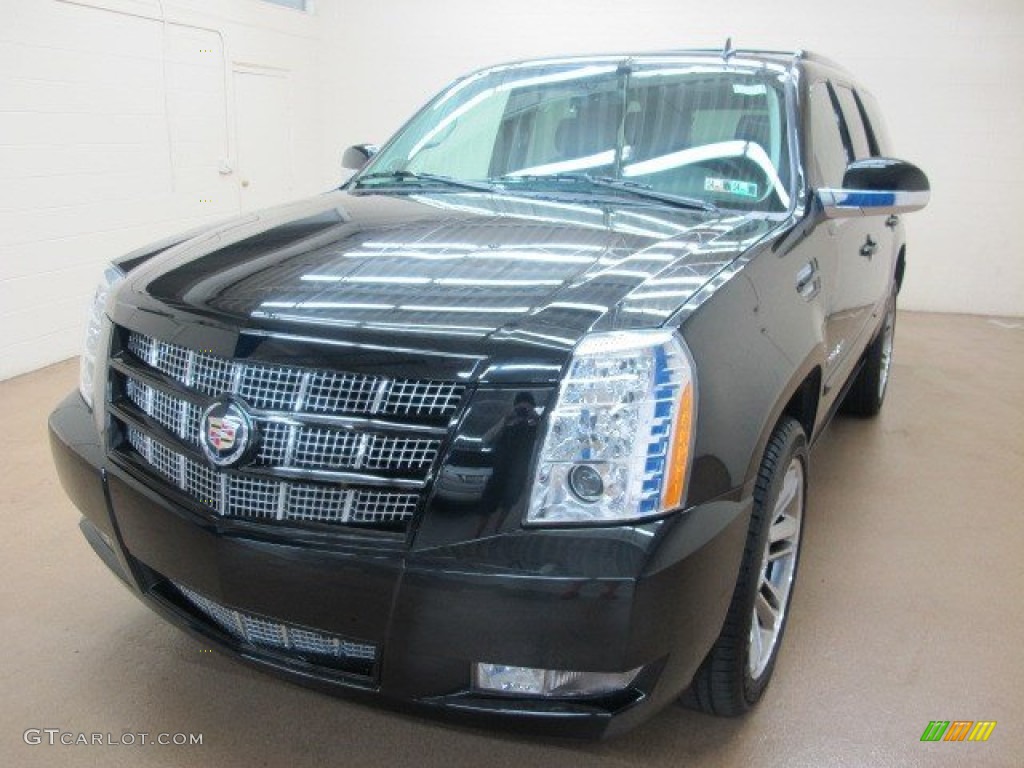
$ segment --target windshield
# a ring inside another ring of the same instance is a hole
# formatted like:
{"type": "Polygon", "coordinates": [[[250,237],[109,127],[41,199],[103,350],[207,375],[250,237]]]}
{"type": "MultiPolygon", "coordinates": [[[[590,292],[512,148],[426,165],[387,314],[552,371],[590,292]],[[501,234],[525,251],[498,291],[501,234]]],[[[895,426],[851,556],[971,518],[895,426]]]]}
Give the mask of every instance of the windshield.
{"type": "Polygon", "coordinates": [[[637,62],[607,59],[504,67],[481,72],[459,81],[435,99],[404,128],[355,180],[357,189],[410,183],[444,185],[456,191],[469,183],[525,191],[560,191],[598,195],[643,195],[649,189],[652,204],[689,200],[721,207],[775,212],[787,210],[792,199],[783,71],[712,63],[637,62]]]}

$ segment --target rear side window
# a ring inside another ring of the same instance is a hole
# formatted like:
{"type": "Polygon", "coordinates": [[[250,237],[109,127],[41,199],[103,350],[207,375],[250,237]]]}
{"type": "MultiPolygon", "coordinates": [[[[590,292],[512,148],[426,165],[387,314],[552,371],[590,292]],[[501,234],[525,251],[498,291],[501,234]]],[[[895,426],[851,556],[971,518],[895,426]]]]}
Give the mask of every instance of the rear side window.
{"type": "Polygon", "coordinates": [[[849,160],[842,133],[844,129],[841,118],[827,83],[820,82],[811,86],[809,94],[811,153],[811,159],[816,169],[816,174],[823,187],[840,188],[849,160]]]}
{"type": "Polygon", "coordinates": [[[865,127],[861,111],[853,91],[845,86],[836,86],[835,91],[846,126],[850,144],[854,159],[858,160],[870,157],[874,154],[871,146],[872,142],[865,127]]]}

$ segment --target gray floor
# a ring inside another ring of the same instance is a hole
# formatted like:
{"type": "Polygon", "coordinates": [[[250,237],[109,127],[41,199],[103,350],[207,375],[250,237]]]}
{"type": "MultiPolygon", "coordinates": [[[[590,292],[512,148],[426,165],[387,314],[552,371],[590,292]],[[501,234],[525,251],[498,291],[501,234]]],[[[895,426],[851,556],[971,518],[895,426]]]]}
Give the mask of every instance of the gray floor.
{"type": "Polygon", "coordinates": [[[110,576],[77,533],[77,513],[63,495],[50,464],[44,417],[60,397],[75,386],[77,366],[71,361],[0,384],[0,423],[6,424],[0,504],[4,548],[0,566],[0,635],[7,646],[0,667],[4,695],[0,718],[0,761],[7,765],[202,765],[515,766],[847,766],[1024,766],[1024,448],[1024,321],[904,313],[900,316],[894,376],[886,408],[878,421],[836,420],[812,456],[810,503],[801,571],[786,642],[773,683],[759,709],[744,719],[719,720],[671,707],[641,729],[613,742],[581,745],[519,738],[435,724],[321,695],[265,676],[213,653],[156,618],[110,576]],[[22,739],[27,728],[57,728],[70,733],[202,732],[203,746],[29,746],[22,739]],[[920,743],[928,720],[997,720],[988,743],[920,743]]]}

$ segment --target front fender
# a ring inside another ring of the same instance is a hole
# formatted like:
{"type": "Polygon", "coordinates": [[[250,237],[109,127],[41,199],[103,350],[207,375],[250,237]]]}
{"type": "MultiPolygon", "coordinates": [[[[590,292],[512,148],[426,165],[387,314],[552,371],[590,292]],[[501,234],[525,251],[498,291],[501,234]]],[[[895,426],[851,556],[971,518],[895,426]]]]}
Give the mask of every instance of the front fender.
{"type": "Polygon", "coordinates": [[[824,312],[816,300],[807,301],[797,293],[794,282],[801,256],[792,253],[780,255],[766,248],[684,322],[682,330],[693,355],[698,376],[698,428],[688,501],[692,506],[742,486],[744,496],[751,494],[765,444],[787,405],[824,359],[824,312]]]}

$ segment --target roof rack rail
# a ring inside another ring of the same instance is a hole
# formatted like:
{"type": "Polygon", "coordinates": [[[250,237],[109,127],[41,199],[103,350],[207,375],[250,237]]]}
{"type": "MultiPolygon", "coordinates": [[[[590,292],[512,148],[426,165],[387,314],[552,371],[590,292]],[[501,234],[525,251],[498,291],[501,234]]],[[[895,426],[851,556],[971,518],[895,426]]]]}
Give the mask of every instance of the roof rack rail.
{"type": "Polygon", "coordinates": [[[733,48],[731,38],[726,40],[726,47],[712,48],[691,48],[671,49],[665,52],[675,53],[714,54],[724,57],[730,57],[742,54],[765,55],[773,55],[783,57],[799,57],[814,56],[803,50],[762,49],[752,48],[733,48]]]}
{"type": "Polygon", "coordinates": [[[842,66],[833,60],[815,53],[806,49],[797,49],[737,48],[733,46],[733,38],[729,37],[722,48],[695,48],[677,49],[666,52],[677,54],[689,54],[716,55],[727,61],[732,58],[745,55],[758,56],[773,56],[795,60],[804,60],[819,63],[833,68],[843,70],[842,66]]]}

